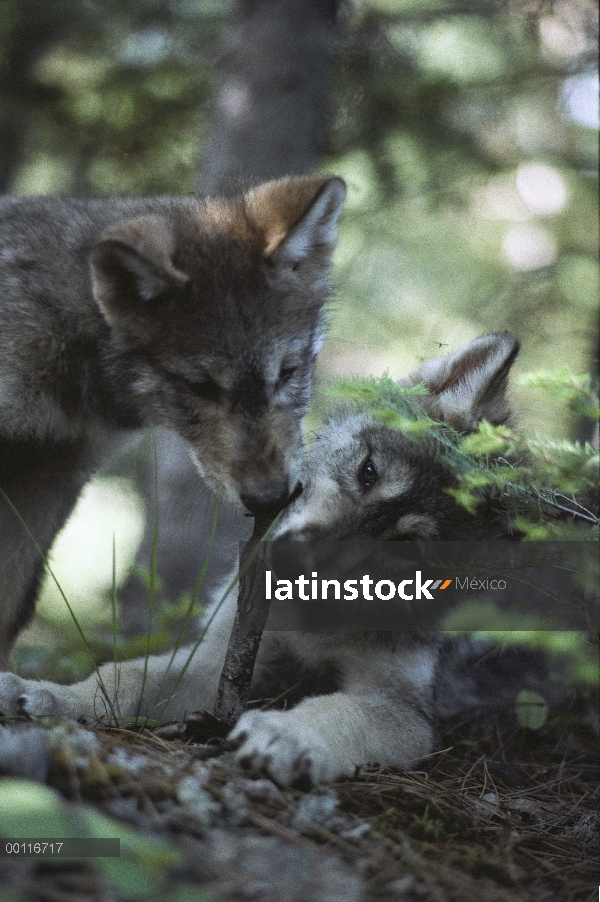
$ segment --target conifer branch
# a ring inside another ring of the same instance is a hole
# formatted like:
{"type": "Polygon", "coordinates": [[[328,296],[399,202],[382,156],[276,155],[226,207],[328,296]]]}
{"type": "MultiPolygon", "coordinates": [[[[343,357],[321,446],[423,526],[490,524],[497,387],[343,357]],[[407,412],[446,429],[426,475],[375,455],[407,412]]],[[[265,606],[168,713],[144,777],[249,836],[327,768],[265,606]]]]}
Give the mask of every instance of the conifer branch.
{"type": "MultiPolygon", "coordinates": [[[[400,387],[386,376],[379,379],[342,379],[332,391],[333,397],[359,409],[391,428],[396,429],[437,457],[454,474],[457,484],[450,492],[458,503],[472,511],[486,499],[497,498],[508,518],[531,538],[542,537],[545,533],[553,538],[590,538],[600,524],[599,512],[594,509],[598,502],[598,450],[589,444],[546,438],[528,439],[512,426],[494,426],[483,420],[476,432],[465,437],[448,425],[431,419],[423,411],[418,398],[425,392],[422,385],[409,388],[400,387]],[[580,534],[574,535],[573,528],[579,528],[580,534]]],[[[594,418],[598,412],[597,393],[589,375],[575,376],[564,370],[555,373],[535,373],[522,377],[521,383],[536,389],[543,389],[552,397],[562,399],[570,410],[594,418]]]]}

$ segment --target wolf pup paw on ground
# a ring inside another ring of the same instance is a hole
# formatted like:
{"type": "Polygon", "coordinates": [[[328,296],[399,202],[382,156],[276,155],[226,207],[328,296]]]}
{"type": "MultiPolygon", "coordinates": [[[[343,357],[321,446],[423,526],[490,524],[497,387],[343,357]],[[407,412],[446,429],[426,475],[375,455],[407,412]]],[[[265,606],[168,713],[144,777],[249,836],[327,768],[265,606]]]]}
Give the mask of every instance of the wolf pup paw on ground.
{"type": "Polygon", "coordinates": [[[301,422],[310,402],[315,358],[322,341],[322,309],[328,295],[328,278],[346,186],[336,177],[287,178],[262,185],[231,201],[188,198],[125,199],[3,198],[0,202],[0,567],[0,667],[5,667],[13,640],[32,615],[46,553],[93,471],[131,431],[156,423],[172,429],[186,441],[202,475],[213,487],[222,486],[226,499],[254,514],[282,508],[297,483],[301,464],[301,422]]]}
{"type": "MultiPolygon", "coordinates": [[[[249,711],[242,716],[230,737],[238,743],[237,757],[242,766],[263,770],[283,786],[302,778],[321,784],[352,773],[358,765],[372,762],[389,765],[412,765],[434,748],[435,694],[440,644],[437,635],[390,633],[309,634],[265,631],[256,662],[251,695],[256,698],[274,698],[294,686],[299,703],[283,711],[249,711]]],[[[364,415],[352,414],[330,422],[308,447],[302,471],[303,492],[286,510],[273,537],[291,539],[350,538],[403,539],[493,539],[502,537],[505,526],[495,511],[483,509],[471,516],[444,491],[453,484],[453,475],[436,454],[364,415]]],[[[180,649],[166,677],[171,654],[151,658],[146,671],[143,659],[101,667],[102,690],[96,673],[73,687],[22,679],[13,674],[0,675],[0,711],[89,718],[112,716],[104,692],[110,697],[113,711],[126,718],[139,711],[164,719],[181,719],[194,709],[212,710],[236,609],[236,600],[230,596],[221,609],[181,680],[175,685],[190,649],[180,649]]],[[[509,413],[505,395],[508,374],[518,352],[518,341],[507,333],[487,335],[448,356],[424,363],[404,384],[424,383],[430,392],[420,400],[427,413],[463,431],[473,430],[483,418],[497,424],[505,421],[509,413]]]]}

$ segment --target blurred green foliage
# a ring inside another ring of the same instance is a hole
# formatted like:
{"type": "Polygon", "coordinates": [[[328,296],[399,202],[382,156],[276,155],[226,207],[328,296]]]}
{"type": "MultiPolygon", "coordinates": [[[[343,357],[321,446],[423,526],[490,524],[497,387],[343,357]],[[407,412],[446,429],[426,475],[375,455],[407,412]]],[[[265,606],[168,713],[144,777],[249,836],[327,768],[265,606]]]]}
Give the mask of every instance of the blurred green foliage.
{"type": "Polygon", "coordinates": [[[533,730],[540,729],[546,721],[549,709],[547,703],[544,698],[537,693],[530,690],[522,690],[518,695],[516,699],[516,709],[518,722],[523,727],[533,730]]]}
{"type": "MultiPolygon", "coordinates": [[[[592,4],[559,3],[534,11],[526,4],[406,2],[357,2],[339,70],[327,166],[347,177],[350,190],[338,258],[339,305],[334,313],[330,338],[322,359],[323,372],[339,374],[389,372],[392,377],[403,376],[423,360],[452,349],[486,331],[508,328],[522,340],[523,348],[516,372],[564,365],[582,373],[589,368],[598,326],[596,132],[580,108],[569,107],[569,78],[590,85],[589,101],[596,104],[591,81],[594,34],[592,4]]],[[[556,437],[572,436],[576,419],[557,398],[540,402],[519,391],[514,392],[520,418],[529,431],[550,428],[556,437]]]]}
{"type": "Polygon", "coordinates": [[[7,116],[10,106],[18,105],[22,128],[17,156],[7,189],[16,193],[185,193],[191,189],[206,120],[202,112],[211,88],[211,70],[207,54],[213,50],[226,12],[222,4],[198,0],[134,0],[88,0],[82,3],[75,0],[7,0],[0,5],[0,44],[4,85],[2,113],[7,116]],[[28,64],[21,73],[22,57],[28,57],[28,64]],[[15,84],[14,69],[22,76],[15,84]]]}
{"type": "MultiPolygon", "coordinates": [[[[336,269],[337,292],[329,341],[320,360],[323,376],[388,372],[399,377],[446,346],[455,347],[488,330],[512,330],[523,342],[522,371],[563,364],[580,373],[589,368],[598,323],[596,131],[587,104],[594,104],[595,6],[590,0],[566,0],[538,7],[516,0],[506,5],[477,0],[467,5],[440,0],[357,0],[342,3],[331,98],[331,124],[322,166],[345,176],[350,186],[336,269]]],[[[22,193],[184,193],[193,189],[210,125],[212,69],[231,7],[217,0],[53,0],[4,0],[0,7],[0,47],[4,88],[0,97],[0,132],[18,118],[19,142],[3,141],[6,190],[22,193]]],[[[559,399],[541,405],[516,392],[516,405],[528,429],[551,428],[556,438],[571,437],[578,421],[559,399]]]]}

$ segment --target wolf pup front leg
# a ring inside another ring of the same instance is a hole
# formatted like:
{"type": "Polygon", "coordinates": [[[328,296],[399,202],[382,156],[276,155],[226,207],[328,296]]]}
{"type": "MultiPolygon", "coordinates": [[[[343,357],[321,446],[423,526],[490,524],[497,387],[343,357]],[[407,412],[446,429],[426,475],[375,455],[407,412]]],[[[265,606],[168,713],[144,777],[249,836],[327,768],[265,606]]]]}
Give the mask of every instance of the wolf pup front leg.
{"type": "Polygon", "coordinates": [[[301,422],[311,398],[314,363],[323,335],[322,308],[328,296],[328,278],[345,187],[340,178],[287,178],[259,186],[231,201],[204,201],[193,198],[124,199],[6,198],[0,201],[0,628],[0,666],[5,666],[16,635],[32,616],[46,554],[92,472],[132,431],[154,423],[174,429],[187,443],[202,475],[212,487],[222,486],[226,499],[254,515],[282,508],[298,481],[301,457],[301,422]]]}

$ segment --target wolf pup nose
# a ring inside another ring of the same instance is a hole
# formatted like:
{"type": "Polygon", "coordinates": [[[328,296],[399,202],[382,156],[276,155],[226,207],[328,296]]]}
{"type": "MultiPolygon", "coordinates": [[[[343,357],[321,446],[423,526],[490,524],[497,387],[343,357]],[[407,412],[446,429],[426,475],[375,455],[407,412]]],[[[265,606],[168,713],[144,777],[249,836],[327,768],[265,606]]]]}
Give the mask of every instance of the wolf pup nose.
{"type": "Polygon", "coordinates": [[[258,495],[242,495],[241,500],[244,505],[251,514],[264,516],[275,515],[286,506],[291,495],[287,482],[282,492],[270,494],[266,493],[258,495]]]}
{"type": "Polygon", "coordinates": [[[6,664],[12,643],[32,615],[43,566],[42,557],[69,515],[84,484],[98,466],[131,431],[154,423],[174,430],[186,442],[201,474],[231,502],[254,513],[283,507],[299,476],[302,453],[301,421],[310,404],[315,360],[323,339],[322,308],[329,295],[329,273],[345,191],[344,181],[335,177],[301,177],[269,182],[229,201],[192,198],[0,198],[0,490],[0,667],[6,664]]]}

